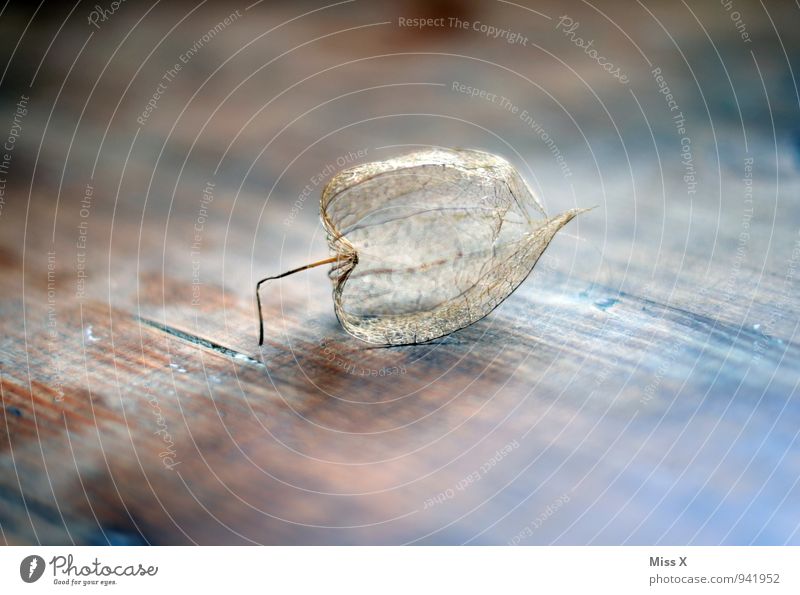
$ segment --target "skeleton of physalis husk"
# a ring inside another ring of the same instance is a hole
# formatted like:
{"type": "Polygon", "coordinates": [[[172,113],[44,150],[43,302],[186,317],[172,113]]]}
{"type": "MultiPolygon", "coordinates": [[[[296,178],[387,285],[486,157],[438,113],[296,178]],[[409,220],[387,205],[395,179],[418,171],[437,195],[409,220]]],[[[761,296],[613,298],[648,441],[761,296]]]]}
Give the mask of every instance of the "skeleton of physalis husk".
{"type": "Polygon", "coordinates": [[[340,172],[324,188],[321,200],[321,216],[333,257],[260,281],[257,290],[259,317],[262,313],[258,289],[262,282],[330,262],[335,312],[345,331],[369,343],[388,345],[414,344],[429,341],[470,325],[490,313],[524,281],[557,231],[584,209],[572,209],[550,219],[517,171],[504,158],[473,150],[428,149],[384,161],[364,164],[340,172]]]}

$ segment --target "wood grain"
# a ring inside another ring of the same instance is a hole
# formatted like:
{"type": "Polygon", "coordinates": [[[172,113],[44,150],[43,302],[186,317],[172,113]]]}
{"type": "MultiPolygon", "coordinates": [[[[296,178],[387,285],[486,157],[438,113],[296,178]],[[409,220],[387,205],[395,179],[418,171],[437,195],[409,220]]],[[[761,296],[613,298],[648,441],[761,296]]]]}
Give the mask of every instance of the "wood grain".
{"type": "MultiPolygon", "coordinates": [[[[1,85],[4,114],[12,112],[23,91],[32,97],[11,162],[0,218],[0,529],[7,544],[699,543],[799,543],[798,433],[800,360],[797,264],[800,257],[796,87],[787,63],[796,66],[798,9],[788,4],[765,11],[758,3],[739,2],[754,42],[744,45],[723,8],[656,2],[637,5],[535,4],[549,19],[500,1],[436,8],[526,34],[528,46],[513,46],[470,30],[411,31],[396,27],[397,16],[421,12],[413,2],[386,6],[357,2],[326,9],[260,34],[320,4],[263,3],[220,32],[180,72],[143,126],[136,121],[167,67],[235,8],[219,4],[159,6],[137,27],[143,7],[127,7],[93,33],[82,13],[68,20],[37,75],[36,67],[67,12],[60,6],[30,27],[1,85]],[[330,282],[321,268],[274,282],[265,293],[266,345],[258,349],[253,288],[256,280],[328,255],[317,212],[321,172],[363,150],[359,163],[425,144],[480,147],[511,158],[554,214],[574,206],[600,206],[569,225],[521,288],[486,319],[443,339],[414,347],[374,348],[343,333],[332,312],[330,282]],[[660,66],[687,116],[699,192],[687,195],[680,141],[650,70],[660,66]],[[500,94],[534,115],[556,141],[574,175],[565,179],[546,143],[515,115],[493,103],[452,90],[454,80],[500,94]],[[630,86],[619,85],[554,27],[565,13],[631,76],[630,86]],[[753,158],[753,201],[747,202],[743,178],[746,158],[753,158]],[[86,272],[85,294],[79,291],[78,269],[86,272]]],[[[30,13],[16,7],[0,18],[3,56],[9,56],[30,13]]]]}

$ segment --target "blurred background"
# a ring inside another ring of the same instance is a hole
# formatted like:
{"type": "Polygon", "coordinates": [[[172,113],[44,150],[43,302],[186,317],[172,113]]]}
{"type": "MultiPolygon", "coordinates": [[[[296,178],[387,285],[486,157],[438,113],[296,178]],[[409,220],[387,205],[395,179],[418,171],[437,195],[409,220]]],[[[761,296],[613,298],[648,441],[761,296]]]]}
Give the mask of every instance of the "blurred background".
{"type": "Polygon", "coordinates": [[[227,543],[800,544],[798,430],[800,203],[800,95],[797,81],[799,4],[734,1],[713,2],[279,2],[31,3],[9,0],[0,9],[0,288],[0,372],[4,417],[0,438],[0,525],[5,543],[227,543]],[[278,284],[265,304],[269,339],[262,351],[256,346],[253,289],[255,281],[328,255],[317,199],[326,181],[343,167],[387,158],[425,146],[471,147],[503,155],[517,167],[551,215],[573,207],[598,206],[566,227],[521,289],[484,321],[430,345],[374,350],[345,335],[333,316],[329,282],[320,269],[278,284]]]}

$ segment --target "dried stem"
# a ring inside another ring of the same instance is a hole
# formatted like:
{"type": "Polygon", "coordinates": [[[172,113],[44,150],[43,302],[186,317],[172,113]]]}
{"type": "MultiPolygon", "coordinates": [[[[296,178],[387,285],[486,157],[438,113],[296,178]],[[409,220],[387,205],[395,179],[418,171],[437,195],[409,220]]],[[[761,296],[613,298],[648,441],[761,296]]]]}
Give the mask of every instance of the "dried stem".
{"type": "Polygon", "coordinates": [[[259,346],[263,345],[264,335],[264,329],[263,318],[260,295],[259,291],[262,284],[267,281],[279,279],[293,274],[299,272],[322,265],[334,263],[339,260],[339,256],[335,256],[322,260],[294,269],[290,270],[279,275],[262,279],[257,283],[256,288],[257,307],[259,320],[259,346]]]}

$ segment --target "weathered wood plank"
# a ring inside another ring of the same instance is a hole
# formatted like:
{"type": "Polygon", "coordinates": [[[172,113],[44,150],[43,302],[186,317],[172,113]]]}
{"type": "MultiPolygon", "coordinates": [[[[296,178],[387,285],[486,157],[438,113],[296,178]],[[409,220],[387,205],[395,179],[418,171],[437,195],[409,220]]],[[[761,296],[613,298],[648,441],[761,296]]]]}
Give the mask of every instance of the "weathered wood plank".
{"type": "MultiPolygon", "coordinates": [[[[204,4],[144,63],[144,58],[182,14],[161,5],[143,27],[136,28],[88,97],[123,30],[139,16],[132,7],[95,33],[68,78],[70,64],[88,35],[84,21],[69,21],[32,88],[27,87],[57,25],[33,26],[1,88],[4,111],[25,91],[33,97],[13,157],[0,217],[0,537],[6,543],[750,543],[798,542],[800,458],[797,454],[800,372],[796,117],[798,104],[781,45],[759,3],[740,3],[756,43],[744,47],[719,5],[604,7],[628,38],[588,4],[536,4],[546,15],[570,14],[631,76],[628,87],[608,78],[548,20],[504,3],[467,7],[463,15],[523,32],[531,44],[520,48],[470,32],[440,31],[437,40],[393,26],[400,7],[341,5],[257,39],[265,30],[299,14],[296,5],[262,5],[215,38],[176,78],[144,126],[135,122],[167,67],[227,11],[204,4]],[[266,346],[257,348],[253,282],[327,254],[316,211],[320,180],[336,161],[383,159],[412,144],[476,146],[509,156],[552,211],[599,204],[558,236],[531,278],[488,318],[430,345],[374,349],[346,335],[333,316],[329,282],[321,268],[275,283],[265,292],[266,346]],[[688,119],[699,192],[687,196],[680,140],[650,71],[660,66],[688,119]],[[452,90],[453,80],[504,95],[548,130],[574,173],[566,179],[541,136],[505,108],[452,90]],[[752,201],[743,183],[747,158],[754,158],[752,201]],[[725,59],[728,81],[705,32],[725,59]],[[214,72],[250,39],[254,44],[214,72]],[[655,17],[681,45],[679,53],[655,17]]],[[[791,60],[800,48],[789,27],[798,12],[789,4],[770,9],[791,60]]],[[[0,24],[4,49],[22,20],[15,14],[0,24]]]]}

